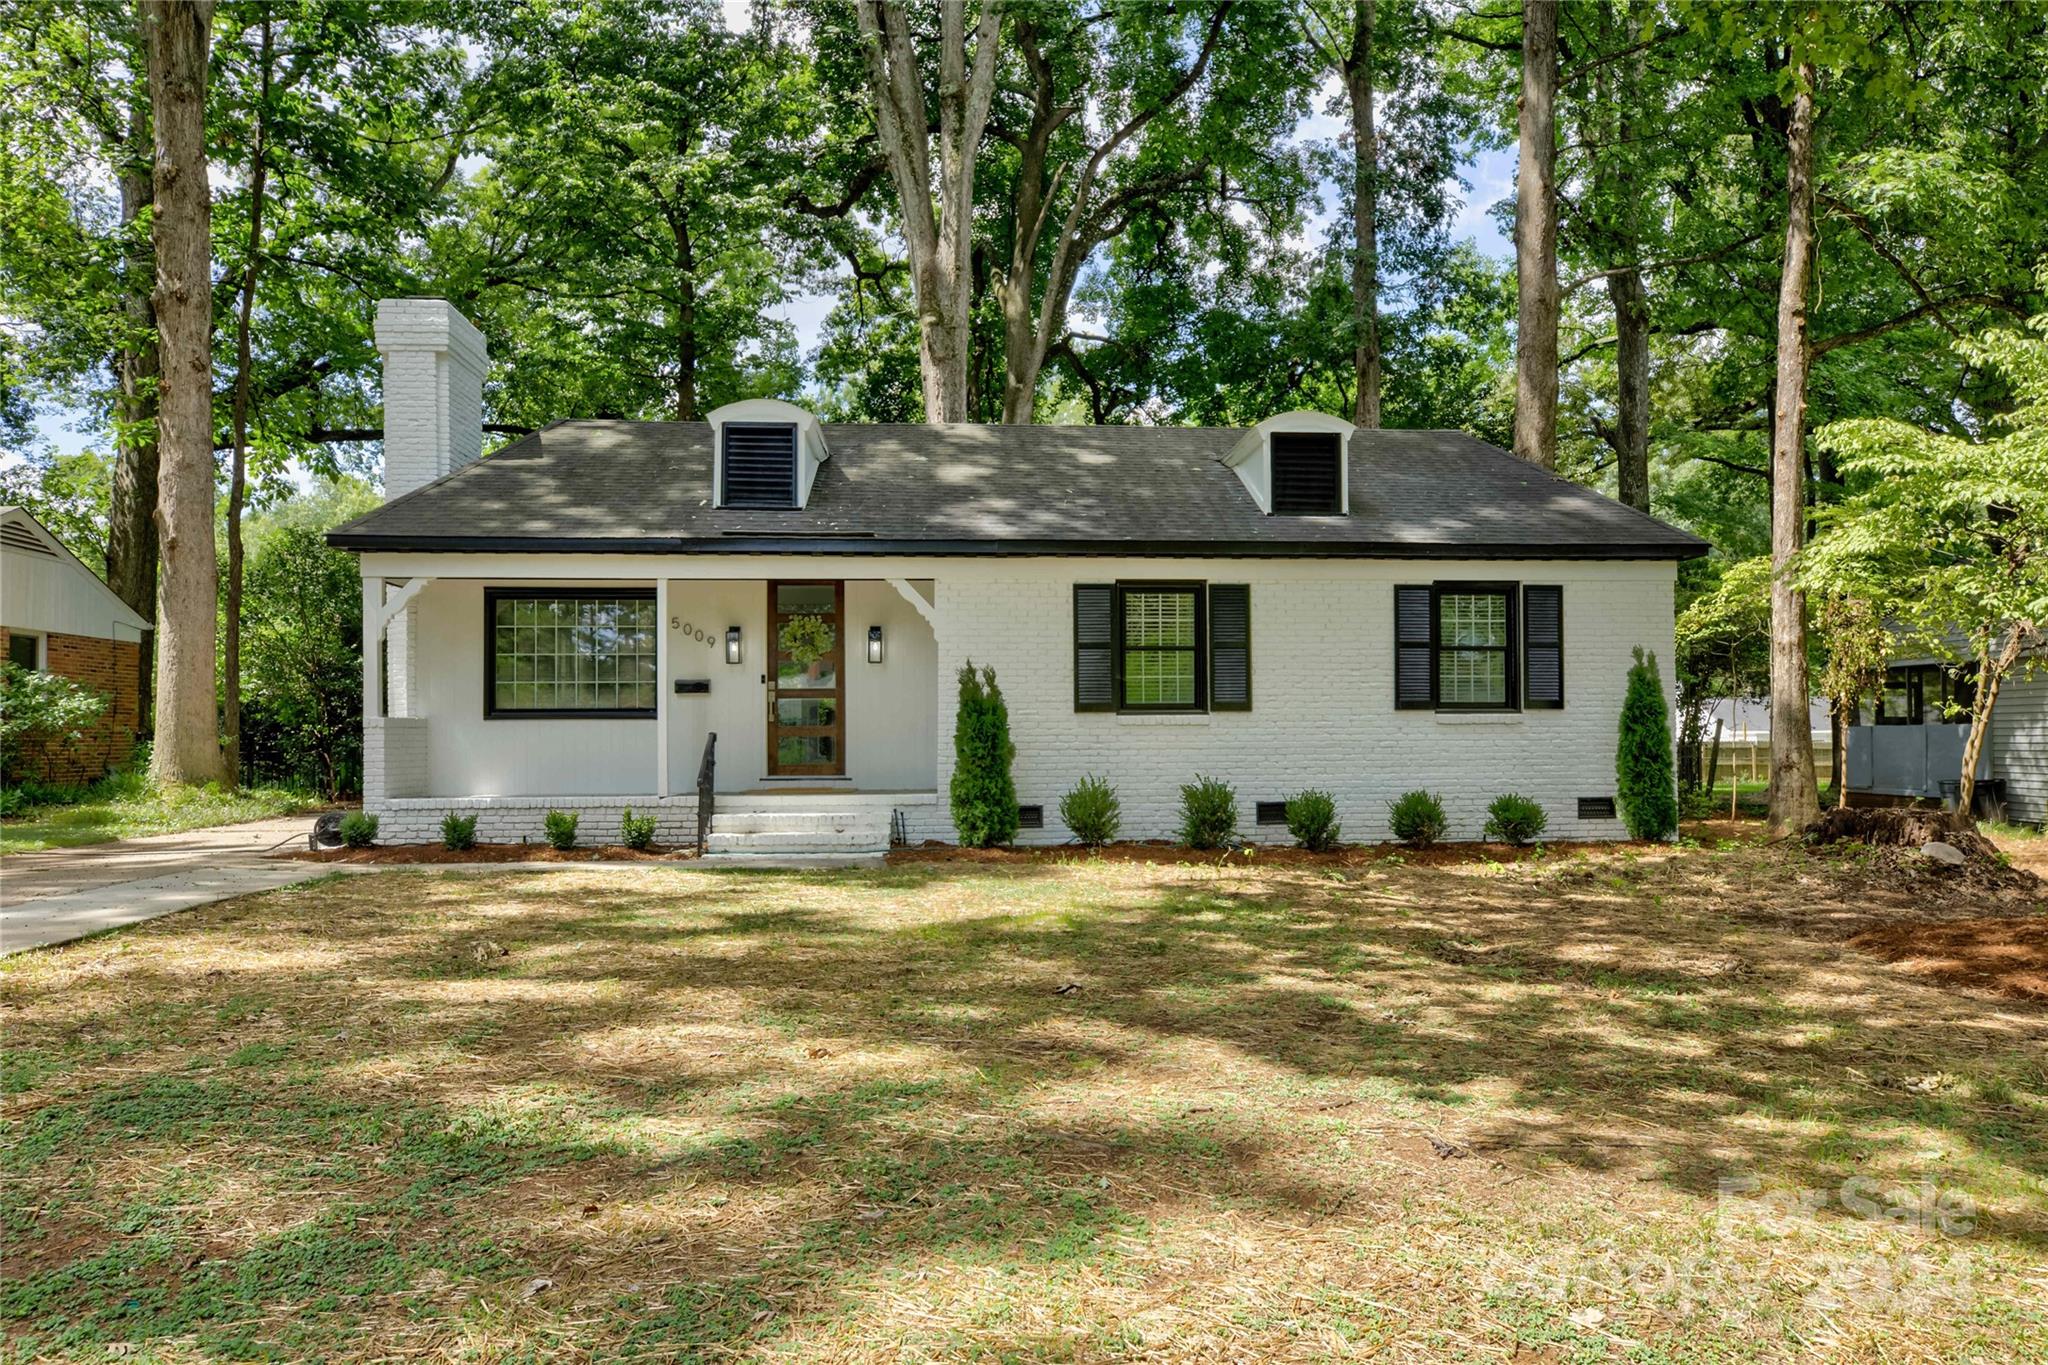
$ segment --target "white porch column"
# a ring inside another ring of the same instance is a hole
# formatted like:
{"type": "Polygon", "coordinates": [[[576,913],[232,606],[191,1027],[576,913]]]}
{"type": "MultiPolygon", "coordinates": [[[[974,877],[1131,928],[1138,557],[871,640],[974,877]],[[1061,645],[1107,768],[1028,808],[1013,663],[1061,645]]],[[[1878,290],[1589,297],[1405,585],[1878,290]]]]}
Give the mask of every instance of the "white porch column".
{"type": "Polygon", "coordinates": [[[655,602],[657,623],[657,684],[656,697],[657,741],[656,796],[658,801],[671,795],[670,729],[672,681],[670,677],[670,579],[664,574],[655,581],[655,602]]]}

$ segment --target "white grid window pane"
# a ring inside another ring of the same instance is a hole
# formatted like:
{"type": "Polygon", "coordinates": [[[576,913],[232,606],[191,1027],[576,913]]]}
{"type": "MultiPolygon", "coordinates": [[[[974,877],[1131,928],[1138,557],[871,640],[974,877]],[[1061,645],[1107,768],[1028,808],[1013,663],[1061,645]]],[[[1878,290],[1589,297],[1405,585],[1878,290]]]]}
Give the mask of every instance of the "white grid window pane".
{"type": "Polygon", "coordinates": [[[1442,703],[1454,705],[1504,705],[1506,701],[1506,657],[1504,652],[1470,650],[1446,650],[1439,656],[1439,698],[1442,703]]]}
{"type": "Polygon", "coordinates": [[[1473,594],[1447,594],[1439,598],[1440,642],[1443,647],[1482,646],[1505,648],[1507,644],[1507,602],[1504,595],[1495,593],[1473,594]]]}
{"type": "Polygon", "coordinates": [[[1125,660],[1125,703],[1134,706],[1191,706],[1195,699],[1195,658],[1191,651],[1141,651],[1127,653],[1125,660]]]}
{"type": "Polygon", "coordinates": [[[1131,592],[1124,595],[1125,643],[1127,647],[1151,647],[1176,646],[1192,648],[1195,643],[1195,615],[1194,594],[1187,592],[1131,592]]]}
{"type": "Polygon", "coordinates": [[[502,710],[652,710],[656,699],[656,649],[654,603],[648,598],[497,598],[493,614],[494,708],[502,710]]]}
{"type": "Polygon", "coordinates": [[[1192,706],[1196,699],[1196,595],[1185,591],[1130,591],[1123,595],[1124,643],[1124,704],[1128,706],[1192,706]]]}

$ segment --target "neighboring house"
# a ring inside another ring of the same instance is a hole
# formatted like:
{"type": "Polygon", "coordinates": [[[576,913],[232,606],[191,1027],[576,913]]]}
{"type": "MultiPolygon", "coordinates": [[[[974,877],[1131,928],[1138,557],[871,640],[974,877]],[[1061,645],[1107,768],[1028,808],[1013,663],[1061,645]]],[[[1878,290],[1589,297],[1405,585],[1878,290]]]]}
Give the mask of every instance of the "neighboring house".
{"type": "MultiPolygon", "coordinates": [[[[1903,653],[1888,665],[1883,691],[1847,733],[1847,785],[1851,803],[1876,805],[1954,799],[1969,731],[1968,709],[1975,700],[1974,667],[1954,668],[1930,654],[1903,653]]],[[[1978,811],[2029,824],[2048,824],[2048,661],[2037,656],[2031,669],[2023,666],[2001,684],[1977,767],[1978,811]]]]}
{"type": "Polygon", "coordinates": [[[430,841],[448,810],[476,812],[484,838],[536,838],[549,807],[583,811],[585,839],[613,839],[623,806],[656,810],[664,842],[694,838],[699,770],[714,732],[715,851],[816,851],[955,837],[948,810],[958,668],[992,665],[1008,704],[1026,842],[1064,842],[1057,801],[1084,774],[1105,776],[1121,793],[1126,838],[1170,837],[1183,784],[1205,774],[1235,785],[1246,838],[1286,839],[1277,803],[1309,786],[1333,792],[1349,838],[1385,837],[1387,801],[1412,787],[1441,792],[1455,838],[1479,838],[1491,799],[1515,790],[1544,804],[1552,838],[1622,837],[1613,804],[1615,733],[1633,648],[1654,650],[1671,696],[1674,567],[1704,542],[1455,431],[1362,431],[1326,414],[1287,413],[1247,430],[1130,427],[831,425],[777,400],[733,403],[700,422],[560,421],[479,461],[484,340],[446,303],[400,299],[379,305],[376,340],[385,360],[387,505],[330,534],[331,544],[360,553],[365,595],[365,802],[392,841],[430,841]]]}
{"type": "Polygon", "coordinates": [[[70,785],[94,780],[130,757],[141,721],[142,641],[151,627],[30,514],[17,506],[0,506],[0,644],[8,661],[20,667],[63,675],[107,695],[108,706],[98,724],[78,742],[36,746],[20,762],[21,775],[70,785]]]}

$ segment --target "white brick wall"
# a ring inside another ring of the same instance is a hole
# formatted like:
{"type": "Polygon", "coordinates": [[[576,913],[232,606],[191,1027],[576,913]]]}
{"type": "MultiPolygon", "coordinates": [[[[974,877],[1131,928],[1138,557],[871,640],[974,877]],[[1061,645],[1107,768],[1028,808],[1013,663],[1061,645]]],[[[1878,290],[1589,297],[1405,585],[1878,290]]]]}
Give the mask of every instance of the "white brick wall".
{"type": "Polygon", "coordinates": [[[482,388],[488,364],[484,337],[447,301],[436,299],[384,299],[378,306],[374,339],[383,358],[384,442],[384,481],[387,500],[414,490],[481,457],[482,388]]]}
{"type": "Polygon", "coordinates": [[[1577,798],[1613,795],[1616,728],[1633,646],[1656,650],[1668,697],[1676,695],[1671,666],[1674,568],[1670,563],[1223,560],[1093,561],[1015,559],[952,565],[937,578],[940,695],[938,777],[941,802],[912,836],[953,838],[943,802],[953,769],[953,672],[965,658],[994,665],[1010,711],[1020,801],[1045,805],[1047,828],[1020,837],[1054,844],[1070,837],[1057,820],[1057,799],[1082,775],[1105,775],[1119,789],[1127,838],[1171,837],[1178,824],[1179,787],[1199,774],[1229,781],[1237,791],[1242,835],[1286,842],[1284,826],[1254,826],[1254,803],[1315,786],[1333,792],[1349,840],[1387,839],[1386,802],[1417,786],[1441,793],[1455,839],[1479,839],[1491,798],[1513,789],[1544,805],[1552,838],[1623,837],[1620,821],[1579,821],[1577,798]],[[1071,587],[1119,578],[1249,582],[1252,590],[1253,710],[1189,716],[1141,716],[1074,712],[1071,587]],[[1566,706],[1561,710],[1457,715],[1394,710],[1392,621],[1394,585],[1436,579],[1508,580],[1564,586],[1566,706]]]}
{"type": "Polygon", "coordinates": [[[378,842],[388,844],[431,844],[440,842],[442,819],[450,813],[477,817],[476,837],[481,843],[543,843],[544,816],[552,809],[579,814],[578,844],[592,846],[618,842],[621,818],[629,806],[638,815],[656,815],[656,843],[667,845],[693,844],[696,837],[695,796],[658,801],[649,796],[432,797],[383,800],[373,808],[380,819],[378,842]]]}
{"type": "Polygon", "coordinates": [[[364,800],[366,809],[377,812],[389,798],[413,796],[428,791],[429,777],[427,720],[370,716],[365,719],[364,750],[364,800]]]}

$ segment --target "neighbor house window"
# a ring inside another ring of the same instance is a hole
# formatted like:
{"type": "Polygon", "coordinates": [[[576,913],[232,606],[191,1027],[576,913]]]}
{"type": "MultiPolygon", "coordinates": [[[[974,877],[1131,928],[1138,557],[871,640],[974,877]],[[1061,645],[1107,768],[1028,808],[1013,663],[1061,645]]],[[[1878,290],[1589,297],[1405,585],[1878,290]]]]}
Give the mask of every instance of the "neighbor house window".
{"type": "Polygon", "coordinates": [[[10,633],[8,643],[8,661],[23,670],[36,671],[41,667],[40,648],[40,637],[32,634],[10,633]]]}
{"type": "Polygon", "coordinates": [[[1883,725],[1913,725],[1964,721],[1975,700],[1974,666],[1951,670],[1935,663],[1888,668],[1880,695],[1875,723],[1883,725]]]}
{"type": "MultiPolygon", "coordinates": [[[[1395,589],[1396,707],[1445,710],[1514,710],[1520,708],[1518,586],[1511,583],[1440,582],[1432,585],[1403,586],[1395,589]]],[[[1543,665],[1543,695],[1531,704],[1561,706],[1561,596],[1544,600],[1544,635],[1536,660],[1543,665]]]]}
{"type": "Polygon", "coordinates": [[[497,717],[650,717],[655,715],[657,687],[657,625],[652,591],[625,589],[539,592],[487,589],[486,715],[497,717]]]}

